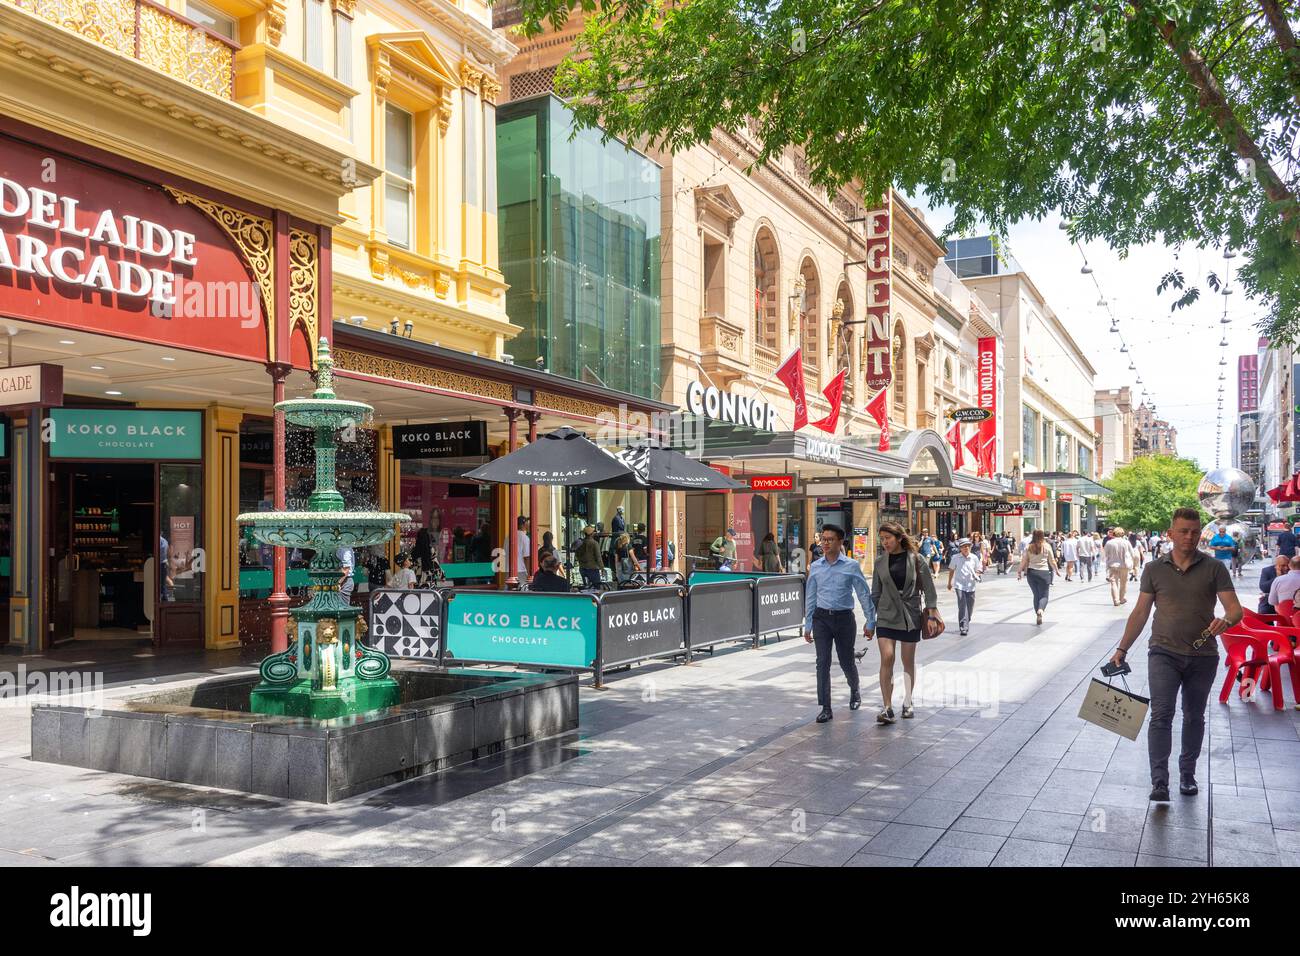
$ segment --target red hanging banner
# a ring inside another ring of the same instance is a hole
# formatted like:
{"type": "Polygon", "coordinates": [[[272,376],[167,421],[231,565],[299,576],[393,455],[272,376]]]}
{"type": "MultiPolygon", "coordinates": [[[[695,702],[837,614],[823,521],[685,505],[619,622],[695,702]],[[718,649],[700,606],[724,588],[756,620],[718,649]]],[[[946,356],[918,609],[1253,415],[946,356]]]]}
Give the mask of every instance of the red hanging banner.
{"type": "Polygon", "coordinates": [[[835,432],[840,412],[844,385],[847,369],[842,369],[824,390],[823,394],[831,405],[830,413],[824,418],[811,424],[815,427],[832,434],[835,432]]]}
{"type": "Polygon", "coordinates": [[[980,434],[977,430],[965,443],[965,447],[970,453],[975,460],[977,465],[977,476],[982,476],[982,471],[980,468],[981,461],[980,456],[981,449],[980,444],[980,434]]]}
{"type": "Polygon", "coordinates": [[[987,443],[989,448],[986,456],[980,458],[981,474],[991,477],[996,471],[997,394],[998,339],[994,337],[980,337],[978,341],[977,393],[978,407],[989,412],[991,416],[979,425],[979,433],[981,437],[981,451],[987,443]]]}
{"type": "Polygon", "coordinates": [[[891,310],[891,259],[892,251],[890,198],[886,197],[886,207],[867,212],[865,217],[866,317],[865,336],[866,384],[869,389],[885,389],[892,383],[890,320],[891,310]]]}
{"type": "Polygon", "coordinates": [[[881,435],[878,447],[878,451],[890,451],[890,437],[887,404],[888,389],[883,389],[867,404],[866,409],[881,430],[881,435]]]}
{"type": "Polygon", "coordinates": [[[797,430],[808,424],[806,397],[803,375],[801,349],[796,348],[775,372],[775,377],[785,385],[794,403],[794,413],[793,430],[797,430]]]}

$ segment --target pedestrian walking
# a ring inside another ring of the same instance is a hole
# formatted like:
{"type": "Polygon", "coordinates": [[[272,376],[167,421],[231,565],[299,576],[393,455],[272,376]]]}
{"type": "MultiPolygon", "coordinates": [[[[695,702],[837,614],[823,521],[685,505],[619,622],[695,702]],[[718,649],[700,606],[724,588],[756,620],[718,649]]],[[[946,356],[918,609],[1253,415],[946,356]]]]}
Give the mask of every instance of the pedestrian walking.
{"type": "Polygon", "coordinates": [[[1227,533],[1226,525],[1221,522],[1217,526],[1217,533],[1210,539],[1208,543],[1213,552],[1214,557],[1231,572],[1232,552],[1235,543],[1233,537],[1227,533]]]}
{"type": "Polygon", "coordinates": [[[604,563],[599,543],[595,536],[596,528],[591,525],[586,525],[583,530],[583,538],[576,550],[575,557],[577,561],[585,589],[594,590],[600,589],[604,563]]]}
{"type": "Polygon", "coordinates": [[[900,645],[904,674],[904,698],[900,715],[905,719],[913,718],[912,696],[915,680],[915,653],[924,629],[927,636],[934,636],[943,631],[943,623],[937,608],[937,595],[929,566],[919,558],[915,545],[900,525],[891,522],[880,525],[879,538],[883,552],[873,567],[871,596],[878,612],[877,636],[881,661],[880,684],[883,706],[876,722],[891,725],[896,719],[892,706],[894,665],[897,650],[900,645]]]}
{"type": "Polygon", "coordinates": [[[999,575],[1005,574],[1010,554],[1011,542],[1010,536],[1004,532],[995,536],[993,540],[993,560],[997,566],[999,575]]]}
{"type": "Polygon", "coordinates": [[[1125,603],[1131,551],[1122,528],[1116,527],[1109,530],[1109,536],[1102,549],[1102,559],[1105,564],[1112,600],[1115,606],[1125,603]]]}
{"type": "Polygon", "coordinates": [[[1297,544],[1299,540],[1293,529],[1288,527],[1278,534],[1276,542],[1276,549],[1279,554],[1289,558],[1294,556],[1297,551],[1297,544]]]}
{"type": "Polygon", "coordinates": [[[1083,533],[1077,543],[1077,551],[1079,562],[1079,580],[1083,583],[1085,572],[1090,583],[1093,578],[1094,568],[1098,550],[1097,542],[1094,533],[1083,533]]]}
{"type": "Polygon", "coordinates": [[[761,562],[761,571],[771,573],[784,573],[780,555],[779,547],[776,542],[774,533],[768,532],[762,540],[759,547],[755,553],[755,557],[761,562]]]}
{"type": "Polygon", "coordinates": [[[958,603],[958,614],[959,632],[961,636],[967,636],[969,630],[974,604],[976,589],[984,569],[982,562],[973,554],[973,543],[968,539],[960,539],[959,544],[959,554],[955,556],[949,567],[947,589],[951,591],[955,590],[958,603]]]}
{"type": "Polygon", "coordinates": [[[1077,549],[1077,532],[1071,532],[1069,536],[1062,539],[1061,548],[1062,560],[1065,570],[1065,581],[1071,581],[1076,568],[1078,558],[1077,549]]]}
{"type": "Polygon", "coordinates": [[[1232,535],[1234,543],[1231,553],[1231,570],[1234,577],[1239,579],[1243,576],[1243,572],[1245,549],[1242,536],[1239,532],[1232,535]]]}
{"type": "Polygon", "coordinates": [[[1041,625],[1048,601],[1048,594],[1055,575],[1059,575],[1060,571],[1050,545],[1046,542],[1043,530],[1034,530],[1031,543],[1027,547],[1020,561],[1017,579],[1028,578],[1033,598],[1037,624],[1041,625]]]}
{"type": "Polygon", "coordinates": [[[1148,643],[1148,684],[1151,697],[1148,743],[1152,788],[1149,800],[1161,802],[1169,801],[1169,759],[1172,746],[1172,721],[1180,694],[1183,714],[1179,763],[1179,792],[1189,796],[1199,792],[1195,772],[1203,741],[1207,700],[1220,661],[1215,637],[1241,620],[1243,614],[1228,570],[1220,561],[1210,560],[1197,549],[1202,529],[1198,510],[1183,507],[1174,512],[1169,533],[1174,546],[1170,553],[1143,570],[1140,593],[1111,662],[1120,666],[1144,628],[1154,606],[1155,614],[1148,643]],[[1216,598],[1225,611],[1223,617],[1215,617],[1216,598]]]}
{"type": "Polygon", "coordinates": [[[824,523],[820,533],[823,555],[811,564],[805,590],[805,641],[816,645],[816,667],[818,704],[822,708],[815,721],[824,723],[832,719],[830,674],[831,654],[833,648],[850,689],[850,710],[858,710],[860,705],[859,677],[854,654],[856,626],[853,611],[853,599],[856,594],[866,621],[862,632],[869,642],[876,627],[876,606],[859,563],[842,553],[844,532],[839,526],[824,523]]]}
{"type": "Polygon", "coordinates": [[[940,545],[939,541],[931,536],[927,530],[923,530],[920,545],[920,554],[926,562],[931,565],[933,575],[938,573],[941,559],[940,545]]]}

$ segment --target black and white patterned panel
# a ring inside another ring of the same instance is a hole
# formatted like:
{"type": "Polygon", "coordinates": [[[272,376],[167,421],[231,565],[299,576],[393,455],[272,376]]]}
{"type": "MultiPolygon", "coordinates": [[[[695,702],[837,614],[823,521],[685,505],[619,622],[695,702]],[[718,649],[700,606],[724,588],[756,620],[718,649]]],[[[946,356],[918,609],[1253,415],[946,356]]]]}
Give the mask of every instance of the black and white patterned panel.
{"type": "Polygon", "coordinates": [[[442,595],[435,590],[381,589],[371,593],[368,643],[374,648],[394,658],[429,660],[438,658],[441,637],[442,595]]]}

